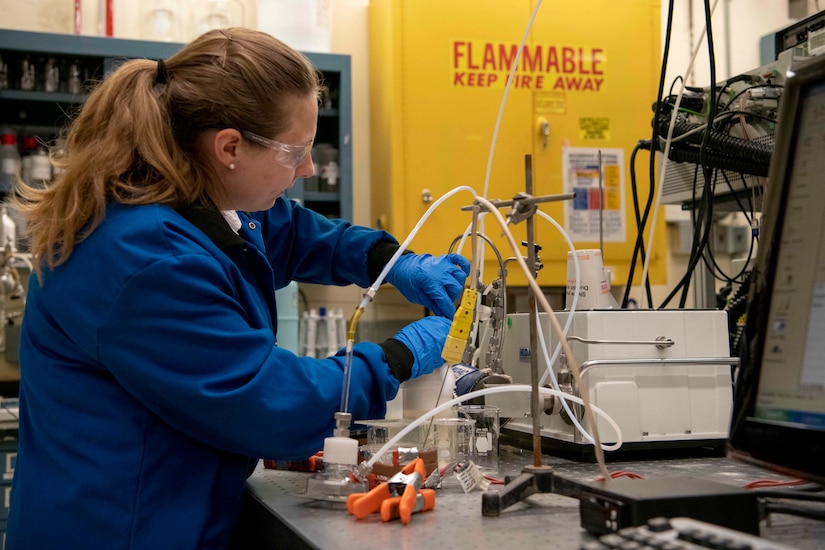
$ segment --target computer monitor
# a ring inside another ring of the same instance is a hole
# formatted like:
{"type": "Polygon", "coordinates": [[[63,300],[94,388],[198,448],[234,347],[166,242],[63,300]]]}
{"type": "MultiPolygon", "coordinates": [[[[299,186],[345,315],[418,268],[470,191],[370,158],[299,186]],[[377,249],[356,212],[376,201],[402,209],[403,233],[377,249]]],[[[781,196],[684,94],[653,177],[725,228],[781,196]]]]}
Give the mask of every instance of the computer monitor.
{"type": "Polygon", "coordinates": [[[747,323],[747,337],[735,388],[734,409],[728,446],[728,455],[808,480],[825,481],[825,58],[825,54],[795,66],[781,97],[775,148],[772,156],[764,203],[763,224],[756,267],[751,280],[752,291],[747,323]]]}

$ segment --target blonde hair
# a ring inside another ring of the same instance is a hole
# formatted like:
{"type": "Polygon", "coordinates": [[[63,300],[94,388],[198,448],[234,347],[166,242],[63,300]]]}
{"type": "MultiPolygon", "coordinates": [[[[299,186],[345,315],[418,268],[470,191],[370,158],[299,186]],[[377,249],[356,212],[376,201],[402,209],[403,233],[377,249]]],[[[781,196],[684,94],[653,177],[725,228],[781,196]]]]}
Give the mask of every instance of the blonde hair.
{"type": "Polygon", "coordinates": [[[206,153],[199,148],[201,134],[212,129],[234,128],[272,137],[285,130],[291,122],[289,107],[293,99],[322,92],[319,75],[306,57],[268,34],[244,28],[233,28],[206,32],[165,61],[165,76],[160,63],[149,60],[129,60],[120,66],[93,90],[67,131],[64,153],[53,160],[62,169],[53,184],[41,190],[20,185],[15,204],[27,221],[31,249],[38,276],[45,265],[51,269],[65,262],[78,244],[101,224],[109,201],[134,205],[165,204],[177,209],[195,202],[207,204],[222,193],[221,182],[212,170],[206,153]]]}

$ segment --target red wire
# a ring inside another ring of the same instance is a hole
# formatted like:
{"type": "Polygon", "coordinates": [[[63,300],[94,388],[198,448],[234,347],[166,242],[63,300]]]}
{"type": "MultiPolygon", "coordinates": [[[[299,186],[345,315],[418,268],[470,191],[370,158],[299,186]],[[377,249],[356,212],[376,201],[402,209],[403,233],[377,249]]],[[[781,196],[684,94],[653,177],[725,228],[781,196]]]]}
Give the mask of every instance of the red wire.
{"type": "MultiPolygon", "coordinates": [[[[611,479],[615,479],[621,477],[627,477],[633,479],[643,479],[643,477],[639,475],[632,472],[620,471],[615,471],[610,473],[611,479]]],[[[596,481],[605,481],[605,478],[603,476],[596,479],[596,481]]]]}
{"type": "Polygon", "coordinates": [[[743,485],[743,488],[747,488],[749,489],[756,488],[771,487],[794,486],[803,485],[809,482],[805,480],[799,479],[786,481],[763,479],[759,479],[743,485]]]}

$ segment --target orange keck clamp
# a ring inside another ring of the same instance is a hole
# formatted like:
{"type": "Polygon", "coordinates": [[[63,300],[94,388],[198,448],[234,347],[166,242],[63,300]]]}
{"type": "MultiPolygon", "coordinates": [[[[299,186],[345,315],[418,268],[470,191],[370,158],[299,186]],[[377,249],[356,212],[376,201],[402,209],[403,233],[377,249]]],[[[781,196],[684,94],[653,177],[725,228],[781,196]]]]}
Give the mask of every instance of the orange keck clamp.
{"type": "Polygon", "coordinates": [[[380,512],[383,521],[389,521],[399,517],[404,525],[408,524],[413,513],[433,509],[435,505],[435,491],[428,489],[420,489],[426,474],[424,462],[421,458],[417,458],[405,466],[401,471],[390,478],[387,482],[377,486],[367,493],[360,493],[352,494],[348,497],[346,505],[348,511],[358,519],[362,519],[373,513],[380,512]]]}

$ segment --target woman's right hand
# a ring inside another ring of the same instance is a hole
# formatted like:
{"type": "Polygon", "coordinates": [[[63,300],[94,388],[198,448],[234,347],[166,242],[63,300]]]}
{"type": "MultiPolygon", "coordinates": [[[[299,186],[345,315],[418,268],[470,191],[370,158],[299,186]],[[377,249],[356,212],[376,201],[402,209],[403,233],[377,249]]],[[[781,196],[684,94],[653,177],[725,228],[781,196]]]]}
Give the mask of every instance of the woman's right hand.
{"type": "Polygon", "coordinates": [[[451,325],[451,320],[436,316],[429,316],[412,323],[400,330],[393,338],[399,341],[409,349],[414,357],[414,361],[411,373],[411,378],[415,378],[432,372],[443,365],[445,361],[441,356],[443,347],[451,325]]]}

